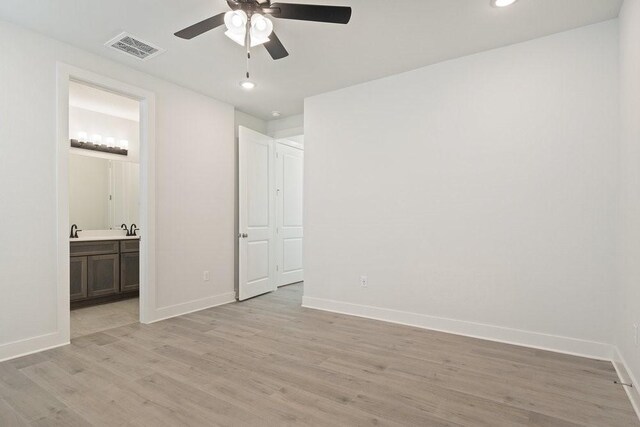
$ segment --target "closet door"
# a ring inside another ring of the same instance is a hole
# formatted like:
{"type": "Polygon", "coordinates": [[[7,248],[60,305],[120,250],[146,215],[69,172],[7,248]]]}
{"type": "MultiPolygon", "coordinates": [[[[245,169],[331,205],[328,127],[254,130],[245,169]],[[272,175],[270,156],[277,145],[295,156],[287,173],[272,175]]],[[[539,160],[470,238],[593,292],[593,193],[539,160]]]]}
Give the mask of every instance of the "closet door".
{"type": "Polygon", "coordinates": [[[277,260],[276,271],[277,285],[282,286],[302,281],[303,277],[303,175],[304,151],[281,143],[276,143],[276,234],[277,260]]]}

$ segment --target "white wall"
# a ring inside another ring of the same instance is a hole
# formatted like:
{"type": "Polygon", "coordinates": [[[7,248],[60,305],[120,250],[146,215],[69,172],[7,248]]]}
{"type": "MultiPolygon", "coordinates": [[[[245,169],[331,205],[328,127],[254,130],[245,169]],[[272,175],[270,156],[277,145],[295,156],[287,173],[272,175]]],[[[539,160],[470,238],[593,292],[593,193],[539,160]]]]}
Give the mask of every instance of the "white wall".
{"type": "Polygon", "coordinates": [[[235,133],[236,139],[238,136],[238,127],[243,126],[256,131],[263,134],[267,134],[267,122],[254,116],[248,114],[238,110],[235,110],[235,133]]]}
{"type": "Polygon", "coordinates": [[[57,246],[56,195],[56,62],[61,61],[154,92],[156,96],[156,240],[157,286],[156,317],[168,316],[233,300],[234,194],[234,108],[228,105],[10,24],[0,22],[0,192],[4,208],[0,211],[0,272],[0,360],[15,355],[16,348],[29,349],[29,343],[54,333],[56,326],[56,250],[57,246]],[[211,271],[211,280],[203,283],[203,270],[211,271]]]}
{"type": "Polygon", "coordinates": [[[304,114],[292,116],[273,120],[267,122],[267,134],[275,138],[285,138],[304,134],[304,114]]]}
{"type": "Polygon", "coordinates": [[[614,312],[614,236],[617,190],[618,88],[617,21],[611,21],[447,62],[307,99],[305,103],[305,305],[313,306],[490,338],[600,357],[609,357],[614,312]],[[360,275],[368,275],[368,288],[360,287],[360,275]]]}
{"type": "Polygon", "coordinates": [[[635,332],[633,325],[640,325],[640,43],[640,0],[626,0],[620,15],[621,137],[621,171],[620,226],[618,230],[620,267],[619,272],[620,287],[616,307],[617,318],[615,332],[615,343],[636,388],[633,396],[636,406],[636,410],[640,411],[640,397],[637,390],[640,379],[640,348],[635,340],[635,332]]]}

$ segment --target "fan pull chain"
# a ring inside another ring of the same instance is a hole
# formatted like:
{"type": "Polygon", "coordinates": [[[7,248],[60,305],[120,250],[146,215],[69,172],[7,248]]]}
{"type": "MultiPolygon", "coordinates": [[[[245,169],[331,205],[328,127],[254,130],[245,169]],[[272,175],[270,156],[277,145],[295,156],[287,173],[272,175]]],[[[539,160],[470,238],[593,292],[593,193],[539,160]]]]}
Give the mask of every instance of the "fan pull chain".
{"type": "Polygon", "coordinates": [[[251,27],[250,20],[248,20],[246,26],[247,27],[245,35],[245,44],[247,49],[246,76],[247,79],[250,79],[250,66],[249,68],[251,56],[250,49],[250,29],[251,27]]]}

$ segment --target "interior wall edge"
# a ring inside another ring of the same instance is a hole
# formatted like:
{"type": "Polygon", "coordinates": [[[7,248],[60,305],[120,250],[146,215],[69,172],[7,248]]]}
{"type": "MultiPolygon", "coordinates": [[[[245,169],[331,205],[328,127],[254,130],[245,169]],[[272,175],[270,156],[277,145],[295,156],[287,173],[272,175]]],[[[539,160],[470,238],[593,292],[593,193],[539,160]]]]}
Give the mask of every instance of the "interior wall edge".
{"type": "Polygon", "coordinates": [[[150,320],[146,323],[153,323],[175,317],[199,311],[235,302],[236,301],[235,292],[227,292],[222,294],[207,297],[170,306],[156,308],[150,315],[150,320]]]}
{"type": "Polygon", "coordinates": [[[313,309],[360,317],[458,335],[549,351],[587,358],[612,361],[614,353],[614,346],[610,344],[542,333],[454,319],[445,318],[378,307],[351,303],[307,296],[303,296],[303,307],[313,309]]]}
{"type": "Polygon", "coordinates": [[[640,417],[640,392],[638,389],[640,383],[637,382],[629,365],[617,346],[614,346],[613,360],[612,361],[621,382],[633,384],[633,387],[628,387],[624,386],[624,388],[639,419],[640,417]]]}
{"type": "Polygon", "coordinates": [[[64,336],[64,334],[59,330],[54,332],[3,344],[0,345],[0,362],[17,358],[70,344],[69,338],[64,336]]]}

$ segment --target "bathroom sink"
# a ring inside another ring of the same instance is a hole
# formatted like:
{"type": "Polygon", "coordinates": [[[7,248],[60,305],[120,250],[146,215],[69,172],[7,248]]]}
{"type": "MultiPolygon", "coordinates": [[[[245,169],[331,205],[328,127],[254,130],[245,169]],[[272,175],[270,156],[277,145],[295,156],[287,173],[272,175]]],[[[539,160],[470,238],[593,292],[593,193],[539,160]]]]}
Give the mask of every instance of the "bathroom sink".
{"type": "Polygon", "coordinates": [[[140,239],[140,236],[126,236],[126,232],[123,230],[85,230],[83,231],[78,231],[78,238],[69,238],[70,242],[89,241],[121,240],[135,240],[140,239]]]}

